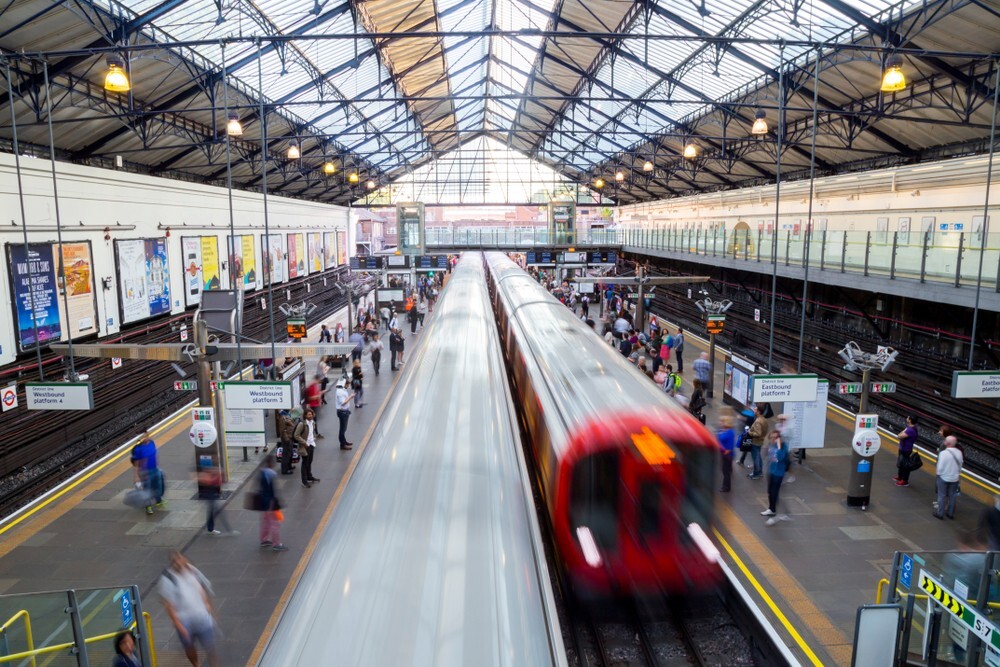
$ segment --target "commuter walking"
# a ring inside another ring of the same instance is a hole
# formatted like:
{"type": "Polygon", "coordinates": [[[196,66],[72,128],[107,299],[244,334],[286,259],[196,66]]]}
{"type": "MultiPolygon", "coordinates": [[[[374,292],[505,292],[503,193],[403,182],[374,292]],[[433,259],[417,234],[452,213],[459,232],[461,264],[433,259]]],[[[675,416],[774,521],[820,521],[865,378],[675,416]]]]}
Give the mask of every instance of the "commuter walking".
{"type": "Polygon", "coordinates": [[[711,363],[707,352],[701,352],[699,356],[693,363],[693,367],[695,378],[701,382],[706,391],[711,391],[712,384],[711,369],[711,363]]]}
{"type": "Polygon", "coordinates": [[[411,334],[415,334],[417,325],[419,320],[418,311],[416,306],[411,304],[410,308],[407,312],[407,317],[410,323],[411,334]]]}
{"type": "Polygon", "coordinates": [[[334,333],[334,343],[344,343],[346,339],[346,334],[343,327],[342,323],[337,322],[334,333]]]}
{"type": "Polygon", "coordinates": [[[398,329],[398,317],[394,309],[390,316],[389,329],[390,332],[394,331],[398,329]]]}
{"type": "Polygon", "coordinates": [[[747,476],[751,479],[760,479],[763,473],[763,464],[761,454],[761,448],[769,431],[769,424],[758,405],[754,405],[754,420],[747,434],[750,440],[750,452],[753,465],[752,473],[747,476]]]}
{"type": "Polygon", "coordinates": [[[419,323],[421,330],[424,326],[425,317],[428,313],[428,303],[426,297],[422,297],[418,302],[417,307],[417,311],[419,323]]]}
{"type": "Polygon", "coordinates": [[[697,379],[693,381],[693,388],[688,407],[689,412],[697,418],[702,424],[706,424],[706,417],[703,410],[707,403],[705,397],[702,383],[697,379]]]}
{"type": "Polygon", "coordinates": [[[217,536],[224,534],[215,528],[217,518],[227,534],[238,535],[238,531],[232,529],[223,513],[223,509],[219,502],[222,496],[222,470],[215,465],[204,468],[198,475],[199,497],[206,502],[206,530],[209,535],[217,536]]]}
{"type": "Polygon", "coordinates": [[[677,365],[677,371],[679,374],[683,374],[684,333],[682,328],[678,327],[678,332],[673,341],[673,347],[677,365]]]}
{"type": "Polygon", "coordinates": [[[783,414],[779,414],[776,420],[775,429],[780,433],[782,441],[789,452],[786,462],[787,472],[785,483],[793,483],[795,478],[791,471],[793,460],[792,451],[796,445],[796,434],[793,421],[789,415],[783,414]]]}
{"type": "Polygon", "coordinates": [[[363,397],[364,393],[363,386],[363,373],[360,361],[356,360],[352,368],[351,381],[351,388],[354,394],[354,404],[355,408],[359,408],[363,407],[363,397]]]}
{"type": "Polygon", "coordinates": [[[391,371],[397,371],[397,357],[401,357],[402,348],[404,344],[403,339],[398,330],[394,328],[391,333],[389,342],[390,352],[390,367],[391,371]]]}
{"type": "Polygon", "coordinates": [[[164,488],[164,481],[162,473],[157,464],[157,454],[155,441],[153,441],[148,432],[144,432],[139,443],[132,448],[130,460],[133,467],[133,474],[135,486],[146,493],[146,513],[150,515],[154,513],[153,505],[162,508],[166,505],[163,500],[164,488]]]}
{"type": "Polygon", "coordinates": [[[171,553],[169,565],[159,579],[159,592],[168,615],[177,633],[189,662],[196,667],[201,664],[198,654],[198,646],[205,651],[210,665],[216,667],[219,663],[216,647],[216,612],[212,601],[213,591],[207,578],[179,551],[175,550],[171,553]]]}
{"type": "MultiPolygon", "coordinates": [[[[318,418],[322,402],[326,392],[321,389],[321,384],[322,378],[318,376],[306,387],[305,400],[307,408],[318,418]]],[[[325,436],[317,432],[316,437],[321,439],[325,436]]]]}
{"type": "Polygon", "coordinates": [[[906,427],[897,436],[899,443],[899,451],[897,459],[897,475],[893,478],[897,486],[904,487],[908,487],[910,474],[913,469],[912,462],[912,457],[920,455],[914,453],[914,446],[918,437],[917,424],[919,419],[913,415],[909,415],[906,420],[906,427]]]}
{"type": "Polygon", "coordinates": [[[721,454],[722,485],[720,489],[721,492],[731,492],[731,486],[732,472],[737,440],[737,434],[733,427],[733,423],[730,417],[723,415],[719,421],[719,429],[717,432],[717,438],[719,443],[721,454]]]}
{"type": "Polygon", "coordinates": [[[317,433],[318,429],[314,412],[307,409],[303,418],[295,428],[294,439],[299,446],[300,458],[300,475],[303,487],[310,488],[312,483],[321,481],[312,475],[312,466],[317,439],[317,433]]]}
{"type": "Polygon", "coordinates": [[[380,370],[381,355],[383,348],[383,344],[380,339],[379,334],[375,333],[369,345],[371,359],[376,377],[379,376],[380,370]]]}
{"type": "Polygon", "coordinates": [[[391,312],[388,306],[384,306],[380,309],[381,321],[382,327],[387,331],[389,331],[389,325],[391,314],[391,312]]]}
{"type": "Polygon", "coordinates": [[[319,343],[332,343],[332,332],[328,328],[325,323],[321,325],[321,330],[319,338],[319,343]]]}
{"type": "Polygon", "coordinates": [[[354,348],[351,352],[351,357],[352,361],[360,360],[361,358],[364,346],[364,335],[357,330],[351,334],[349,338],[349,342],[354,344],[354,348]]]}
{"type": "Polygon", "coordinates": [[[938,455],[936,471],[937,510],[934,514],[935,518],[942,519],[946,516],[950,519],[954,519],[961,471],[964,460],[963,456],[957,445],[957,437],[950,435],[945,438],[944,448],[938,455]]]}
{"type": "Polygon", "coordinates": [[[770,432],[770,444],[768,450],[769,471],[768,484],[768,508],[761,512],[762,516],[769,517],[766,524],[770,526],[776,522],[776,509],[781,487],[787,467],[786,461],[788,454],[788,450],[782,440],[779,432],[775,430],[770,432]]]}
{"type": "Polygon", "coordinates": [[[350,404],[354,395],[348,392],[345,379],[341,379],[337,384],[336,399],[337,412],[339,421],[339,436],[340,448],[343,450],[349,450],[353,447],[353,443],[347,441],[346,436],[348,423],[350,416],[350,404]]]}
{"type": "Polygon", "coordinates": [[[261,513],[260,524],[260,548],[269,548],[275,551],[286,551],[287,547],[280,541],[280,523],[283,519],[280,500],[277,495],[276,482],[277,477],[273,469],[275,459],[273,454],[269,454],[265,459],[258,477],[258,488],[256,500],[256,505],[261,513]]]}
{"type": "Polygon", "coordinates": [[[291,474],[293,470],[294,442],[294,433],[296,425],[294,420],[288,410],[282,410],[278,412],[277,423],[277,429],[280,440],[280,445],[281,449],[280,458],[281,474],[291,474]]]}

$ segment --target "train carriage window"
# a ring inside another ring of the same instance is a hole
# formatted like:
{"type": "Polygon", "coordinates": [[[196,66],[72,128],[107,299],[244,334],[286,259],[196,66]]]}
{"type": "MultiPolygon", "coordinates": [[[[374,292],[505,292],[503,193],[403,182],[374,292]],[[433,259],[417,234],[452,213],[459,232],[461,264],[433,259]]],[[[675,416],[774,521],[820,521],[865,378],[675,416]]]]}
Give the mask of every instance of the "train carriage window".
{"type": "Polygon", "coordinates": [[[574,534],[577,527],[586,526],[592,534],[596,543],[603,549],[612,549],[616,547],[618,522],[617,517],[619,490],[619,462],[617,452],[611,451],[588,456],[577,463],[574,471],[571,492],[571,521],[574,534]]]}
{"type": "Polygon", "coordinates": [[[659,481],[654,480],[641,483],[639,491],[639,516],[638,527],[640,534],[644,536],[661,534],[662,495],[659,481]]]}
{"type": "Polygon", "coordinates": [[[686,485],[684,497],[681,506],[681,522],[686,526],[692,523],[697,523],[703,526],[707,526],[712,517],[715,463],[715,455],[712,450],[703,448],[686,448],[685,454],[686,476],[686,485]]]}

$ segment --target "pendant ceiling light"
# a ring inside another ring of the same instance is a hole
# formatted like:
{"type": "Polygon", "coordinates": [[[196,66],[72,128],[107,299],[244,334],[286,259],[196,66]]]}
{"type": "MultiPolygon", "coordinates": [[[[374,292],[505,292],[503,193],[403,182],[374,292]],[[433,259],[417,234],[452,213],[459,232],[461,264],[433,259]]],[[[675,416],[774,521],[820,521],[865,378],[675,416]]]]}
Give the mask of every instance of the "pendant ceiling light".
{"type": "Polygon", "coordinates": [[[357,172],[351,172],[348,176],[348,181],[352,184],[357,184],[360,180],[359,176],[357,172]]]}
{"type": "Polygon", "coordinates": [[[766,113],[762,110],[758,110],[755,114],[755,119],[751,131],[751,135],[764,135],[768,133],[769,128],[766,119],[766,113]]]}
{"type": "Polygon", "coordinates": [[[107,59],[108,70],[105,77],[104,88],[111,92],[124,93],[130,91],[130,83],[124,68],[124,61],[120,58],[116,56],[112,56],[107,59]]]}
{"type": "Polygon", "coordinates": [[[297,144],[293,142],[289,146],[287,153],[287,158],[291,160],[299,159],[301,155],[299,148],[297,144]]]}
{"type": "Polygon", "coordinates": [[[898,56],[890,56],[886,61],[886,65],[884,71],[880,90],[883,92],[898,92],[906,89],[906,80],[902,70],[903,60],[898,56]]]}
{"type": "Polygon", "coordinates": [[[243,129],[239,120],[238,114],[232,111],[229,115],[227,123],[227,135],[231,137],[240,137],[243,133],[243,129]]]}
{"type": "Polygon", "coordinates": [[[600,189],[604,187],[605,183],[604,179],[598,176],[599,177],[594,178],[593,185],[596,189],[600,189]]]}
{"type": "Polygon", "coordinates": [[[688,159],[692,159],[696,158],[698,153],[696,145],[691,143],[684,146],[683,154],[684,158],[688,159]]]}
{"type": "Polygon", "coordinates": [[[646,160],[643,165],[643,171],[648,173],[653,171],[654,169],[654,165],[652,161],[648,160],[646,160]]]}
{"type": "Polygon", "coordinates": [[[329,175],[333,175],[335,172],[335,164],[331,161],[326,161],[323,166],[323,170],[324,174],[329,175]]]}

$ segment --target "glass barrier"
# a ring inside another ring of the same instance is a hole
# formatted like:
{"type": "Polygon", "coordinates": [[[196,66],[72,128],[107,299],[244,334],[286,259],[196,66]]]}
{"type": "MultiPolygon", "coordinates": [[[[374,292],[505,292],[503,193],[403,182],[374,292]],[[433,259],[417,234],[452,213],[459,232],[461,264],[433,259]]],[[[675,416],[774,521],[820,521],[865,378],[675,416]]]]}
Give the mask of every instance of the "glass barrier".
{"type": "MultiPolygon", "coordinates": [[[[937,665],[975,666],[1000,664],[1000,653],[980,641],[968,626],[928,596],[928,590],[920,586],[920,575],[925,572],[956,596],[959,603],[976,612],[990,624],[996,624],[1000,614],[1000,581],[996,568],[1000,563],[999,553],[964,550],[945,552],[895,553],[888,588],[879,587],[882,593],[879,603],[901,603],[907,615],[903,630],[907,664],[916,665],[926,664],[928,655],[936,646],[937,665]],[[936,609],[942,611],[936,631],[934,631],[933,613],[936,609]]],[[[948,603],[938,590],[938,599],[948,603]]]]}
{"type": "Polygon", "coordinates": [[[76,590],[0,596],[0,667],[9,665],[58,667],[80,665],[110,665],[114,656],[114,638],[124,627],[130,627],[139,640],[139,650],[143,665],[155,667],[155,657],[152,651],[151,627],[148,616],[142,613],[136,587],[76,590]]]}

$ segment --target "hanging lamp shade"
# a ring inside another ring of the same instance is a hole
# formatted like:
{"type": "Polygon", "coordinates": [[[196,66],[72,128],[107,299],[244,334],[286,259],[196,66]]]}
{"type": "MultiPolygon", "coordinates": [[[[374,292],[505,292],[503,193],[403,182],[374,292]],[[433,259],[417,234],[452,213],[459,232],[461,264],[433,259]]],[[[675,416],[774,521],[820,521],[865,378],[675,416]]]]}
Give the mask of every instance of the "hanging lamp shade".
{"type": "Polygon", "coordinates": [[[129,91],[131,86],[127,75],[124,68],[124,62],[121,58],[115,57],[109,57],[107,61],[108,70],[105,76],[104,88],[111,92],[124,93],[129,91]]]}
{"type": "Polygon", "coordinates": [[[755,119],[751,131],[751,135],[764,135],[768,133],[769,128],[766,119],[766,113],[762,110],[758,110],[755,114],[755,119]]]}
{"type": "Polygon", "coordinates": [[[690,143],[684,146],[683,154],[684,158],[688,159],[692,159],[696,158],[698,153],[696,145],[692,143],[690,143]]]}
{"type": "Polygon", "coordinates": [[[646,160],[643,165],[643,171],[647,173],[652,172],[654,169],[654,165],[652,161],[648,160],[646,160]]]}
{"type": "Polygon", "coordinates": [[[903,60],[898,56],[892,56],[887,59],[880,89],[883,92],[898,92],[906,89],[906,79],[902,69],[903,60]]]}
{"type": "Polygon", "coordinates": [[[593,180],[593,185],[595,188],[600,189],[604,187],[605,183],[604,179],[599,176],[593,180]]]}
{"type": "Polygon", "coordinates": [[[291,160],[299,159],[301,155],[299,148],[297,144],[293,142],[289,146],[287,153],[287,158],[291,160]]]}
{"type": "Polygon", "coordinates": [[[375,181],[373,180],[367,180],[366,185],[367,189],[371,190],[375,189],[376,185],[375,181]]]}
{"type": "Polygon", "coordinates": [[[329,175],[333,175],[335,172],[335,166],[333,162],[328,161],[323,164],[323,170],[324,174],[329,175]]]}
{"type": "Polygon", "coordinates": [[[358,173],[356,172],[351,172],[348,176],[348,180],[351,184],[355,184],[359,183],[360,178],[358,173]]]}
{"type": "Polygon", "coordinates": [[[231,137],[240,137],[244,133],[238,116],[235,112],[229,113],[227,124],[227,135],[231,137]]]}
{"type": "Polygon", "coordinates": [[[624,171],[620,168],[615,171],[614,177],[616,182],[620,182],[624,181],[625,177],[624,171]]]}

